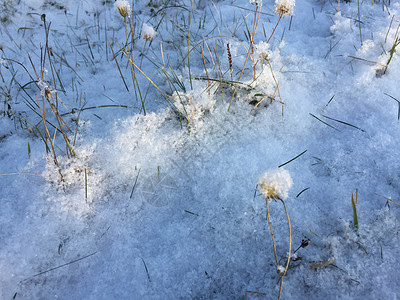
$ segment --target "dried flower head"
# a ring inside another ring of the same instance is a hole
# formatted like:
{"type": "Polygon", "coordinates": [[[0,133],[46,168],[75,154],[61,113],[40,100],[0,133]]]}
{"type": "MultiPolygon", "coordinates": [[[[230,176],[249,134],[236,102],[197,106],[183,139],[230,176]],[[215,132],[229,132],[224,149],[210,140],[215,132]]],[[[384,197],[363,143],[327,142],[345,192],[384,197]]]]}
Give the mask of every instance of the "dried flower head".
{"type": "Polygon", "coordinates": [[[289,172],[284,169],[280,168],[278,169],[269,170],[262,175],[258,180],[258,184],[260,191],[266,199],[280,199],[284,200],[288,197],[288,193],[293,184],[293,182],[289,172]]]}
{"type": "Polygon", "coordinates": [[[144,22],[142,29],[142,38],[147,41],[149,41],[153,39],[156,33],[153,27],[148,25],[145,23],[144,22]]]}
{"type": "Polygon", "coordinates": [[[275,14],[282,16],[286,15],[291,16],[293,15],[295,3],[295,0],[275,0],[275,14]]]}
{"type": "Polygon", "coordinates": [[[119,12],[121,16],[125,19],[126,17],[130,17],[130,14],[131,10],[129,2],[125,0],[117,0],[114,4],[114,6],[119,12]]]}

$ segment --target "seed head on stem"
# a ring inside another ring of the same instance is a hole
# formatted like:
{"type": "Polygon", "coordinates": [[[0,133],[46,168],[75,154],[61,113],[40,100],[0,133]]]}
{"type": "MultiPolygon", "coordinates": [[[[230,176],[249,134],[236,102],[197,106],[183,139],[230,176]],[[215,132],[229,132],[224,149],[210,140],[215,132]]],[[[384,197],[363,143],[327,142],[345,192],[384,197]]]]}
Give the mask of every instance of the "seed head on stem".
{"type": "Polygon", "coordinates": [[[296,0],[276,0],[275,3],[275,14],[282,16],[288,15],[286,16],[292,16],[294,11],[295,1],[296,0]]]}
{"type": "Polygon", "coordinates": [[[266,199],[276,199],[276,200],[280,199],[285,200],[288,196],[288,192],[292,185],[293,185],[293,181],[290,174],[287,170],[280,168],[282,169],[269,170],[262,175],[259,179],[258,184],[260,191],[266,199]]]}
{"type": "Polygon", "coordinates": [[[117,0],[114,4],[114,6],[118,11],[123,18],[125,19],[128,17],[130,17],[130,14],[131,10],[129,2],[125,0],[117,0]]]}

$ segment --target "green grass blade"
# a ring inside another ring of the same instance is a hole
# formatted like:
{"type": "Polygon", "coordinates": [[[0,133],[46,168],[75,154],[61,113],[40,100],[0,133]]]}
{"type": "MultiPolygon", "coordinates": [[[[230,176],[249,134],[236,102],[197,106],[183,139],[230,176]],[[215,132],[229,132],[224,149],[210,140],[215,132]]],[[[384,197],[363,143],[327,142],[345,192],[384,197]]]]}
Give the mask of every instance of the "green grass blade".
{"type": "Polygon", "coordinates": [[[356,191],[356,199],[355,201],[353,193],[352,195],[352,202],[353,214],[353,218],[354,226],[357,232],[358,228],[358,219],[356,206],[357,198],[358,191],[356,191]]]}

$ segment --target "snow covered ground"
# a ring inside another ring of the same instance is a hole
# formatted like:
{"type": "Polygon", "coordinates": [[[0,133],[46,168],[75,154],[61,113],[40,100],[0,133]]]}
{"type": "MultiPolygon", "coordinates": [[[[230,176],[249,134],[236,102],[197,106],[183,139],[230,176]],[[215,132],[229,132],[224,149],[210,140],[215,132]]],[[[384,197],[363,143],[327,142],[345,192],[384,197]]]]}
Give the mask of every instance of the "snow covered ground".
{"type": "MultiPolygon", "coordinates": [[[[287,170],[293,182],[285,203],[291,220],[292,254],[308,238],[311,244],[295,253],[302,259],[292,260],[283,282],[282,299],[395,299],[400,295],[399,248],[400,146],[400,60],[395,50],[399,42],[400,1],[368,0],[337,1],[297,0],[293,16],[275,14],[275,1],[161,0],[128,2],[125,20],[112,1],[1,0],[0,20],[0,162],[0,299],[245,299],[275,299],[279,293],[279,280],[264,198],[257,186],[260,176],[268,170],[287,170]],[[75,156],[69,154],[54,113],[61,117],[75,156]],[[53,153],[41,116],[44,103],[47,127],[56,147],[53,153]],[[358,230],[353,215],[352,194],[357,202],[358,230]],[[48,104],[58,98],[57,109],[48,104]],[[253,50],[248,50],[255,31],[253,50]]],[[[289,246],[287,219],[280,201],[270,201],[269,206],[279,261],[284,266],[289,246]]]]}

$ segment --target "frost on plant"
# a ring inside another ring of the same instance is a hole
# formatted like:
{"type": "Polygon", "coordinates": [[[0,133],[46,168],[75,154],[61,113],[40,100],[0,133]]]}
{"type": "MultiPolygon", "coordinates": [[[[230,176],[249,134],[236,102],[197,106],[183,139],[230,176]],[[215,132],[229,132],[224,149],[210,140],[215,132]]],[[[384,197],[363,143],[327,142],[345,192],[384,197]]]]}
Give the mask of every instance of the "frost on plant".
{"type": "Polygon", "coordinates": [[[288,16],[292,16],[294,12],[295,0],[276,0],[275,3],[275,14],[277,14],[281,16],[288,15],[288,16]]]}
{"type": "Polygon", "coordinates": [[[142,38],[147,41],[152,40],[154,37],[156,33],[153,27],[148,25],[145,23],[144,22],[142,29],[142,38]]]}
{"type": "Polygon", "coordinates": [[[277,271],[279,275],[281,275],[285,273],[286,269],[284,266],[280,265],[277,266],[277,271]]]}
{"type": "Polygon", "coordinates": [[[51,89],[51,88],[47,82],[42,80],[38,81],[38,83],[40,90],[41,96],[45,96],[47,100],[49,98],[51,94],[55,93],[55,90],[51,89]]]}
{"type": "Polygon", "coordinates": [[[129,2],[125,0],[118,0],[114,3],[114,7],[118,10],[120,14],[123,18],[130,17],[130,14],[131,10],[129,2]]]}
{"type": "Polygon", "coordinates": [[[262,62],[270,57],[272,53],[270,49],[269,50],[270,46],[267,42],[262,41],[255,45],[255,51],[254,56],[260,60],[262,62]]]}
{"type": "Polygon", "coordinates": [[[258,185],[262,194],[263,194],[266,199],[280,199],[284,200],[288,197],[288,193],[293,184],[293,181],[288,171],[284,169],[280,168],[281,169],[273,169],[266,172],[260,177],[258,181],[258,185]]]}

